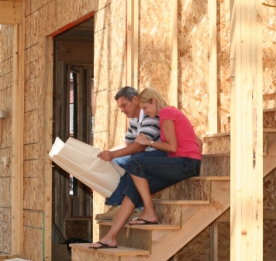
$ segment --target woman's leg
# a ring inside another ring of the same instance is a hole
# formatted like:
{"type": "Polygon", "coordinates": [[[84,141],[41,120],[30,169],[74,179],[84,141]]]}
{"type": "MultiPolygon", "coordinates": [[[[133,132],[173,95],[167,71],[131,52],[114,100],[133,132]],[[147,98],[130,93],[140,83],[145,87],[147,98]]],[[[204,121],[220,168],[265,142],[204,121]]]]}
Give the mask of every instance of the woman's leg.
{"type": "MultiPolygon", "coordinates": [[[[116,238],[118,234],[130,216],[133,212],[135,208],[135,206],[131,200],[126,196],[125,196],[122,203],[120,208],[117,214],[114,222],[109,231],[104,237],[100,239],[100,242],[109,246],[116,246],[117,244],[116,238]]],[[[94,249],[100,248],[103,244],[95,243],[90,246],[90,248],[96,248],[94,249]]]]}
{"type": "MultiPolygon", "coordinates": [[[[150,222],[156,222],[157,220],[157,216],[155,213],[153,204],[150,191],[149,184],[147,179],[138,177],[131,174],[131,176],[136,187],[143,201],[144,205],[144,210],[143,214],[139,217],[139,219],[143,219],[150,222]]],[[[135,221],[130,221],[129,224],[133,224],[144,223],[143,221],[139,221],[133,220],[135,221]]]]}

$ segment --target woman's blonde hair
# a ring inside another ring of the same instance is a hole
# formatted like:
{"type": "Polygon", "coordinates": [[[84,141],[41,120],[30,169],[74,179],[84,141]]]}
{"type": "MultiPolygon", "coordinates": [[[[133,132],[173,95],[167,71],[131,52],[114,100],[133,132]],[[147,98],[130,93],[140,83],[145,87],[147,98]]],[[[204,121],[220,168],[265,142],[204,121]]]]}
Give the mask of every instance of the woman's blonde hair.
{"type": "Polygon", "coordinates": [[[139,103],[149,103],[151,104],[154,97],[157,101],[157,109],[159,110],[164,107],[167,106],[167,103],[161,95],[156,89],[152,88],[146,88],[139,94],[138,99],[139,103]]]}

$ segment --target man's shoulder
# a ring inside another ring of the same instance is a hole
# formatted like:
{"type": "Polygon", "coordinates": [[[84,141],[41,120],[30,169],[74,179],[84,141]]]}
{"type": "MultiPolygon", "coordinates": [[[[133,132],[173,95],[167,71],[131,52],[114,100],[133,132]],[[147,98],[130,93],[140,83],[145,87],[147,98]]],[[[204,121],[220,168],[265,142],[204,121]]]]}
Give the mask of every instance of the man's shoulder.
{"type": "Polygon", "coordinates": [[[141,123],[142,123],[142,125],[145,123],[151,124],[150,123],[154,124],[159,122],[159,117],[157,116],[153,118],[152,118],[147,115],[145,115],[141,123]]]}

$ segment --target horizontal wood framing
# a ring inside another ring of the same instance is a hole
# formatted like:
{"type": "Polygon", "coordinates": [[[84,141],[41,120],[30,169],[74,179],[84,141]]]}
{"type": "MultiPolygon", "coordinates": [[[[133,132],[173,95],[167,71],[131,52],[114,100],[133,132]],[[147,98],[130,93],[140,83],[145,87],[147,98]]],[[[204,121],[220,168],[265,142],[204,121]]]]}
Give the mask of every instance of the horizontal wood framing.
{"type": "Polygon", "coordinates": [[[12,1],[0,1],[0,24],[9,24],[11,25],[21,23],[22,19],[22,2],[12,1]]]}

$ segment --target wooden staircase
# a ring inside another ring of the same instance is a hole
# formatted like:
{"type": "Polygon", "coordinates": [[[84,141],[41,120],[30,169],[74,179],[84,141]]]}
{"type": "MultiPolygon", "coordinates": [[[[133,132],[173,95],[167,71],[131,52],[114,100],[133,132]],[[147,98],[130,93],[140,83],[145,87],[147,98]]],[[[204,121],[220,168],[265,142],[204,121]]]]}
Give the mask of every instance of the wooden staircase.
{"type": "MultiPolygon", "coordinates": [[[[153,195],[156,213],[161,224],[137,226],[133,225],[125,225],[117,239],[119,248],[115,249],[100,249],[98,250],[88,249],[89,244],[71,244],[72,250],[72,261],[106,261],[135,261],[133,260],[162,261],[167,260],[183,247],[204,229],[212,223],[230,207],[230,134],[204,135],[203,155],[201,175],[179,183],[153,195]]],[[[264,129],[264,162],[263,175],[265,176],[276,167],[276,129],[264,129]]],[[[106,234],[112,224],[111,222],[100,223],[100,238],[106,234]]]]}

